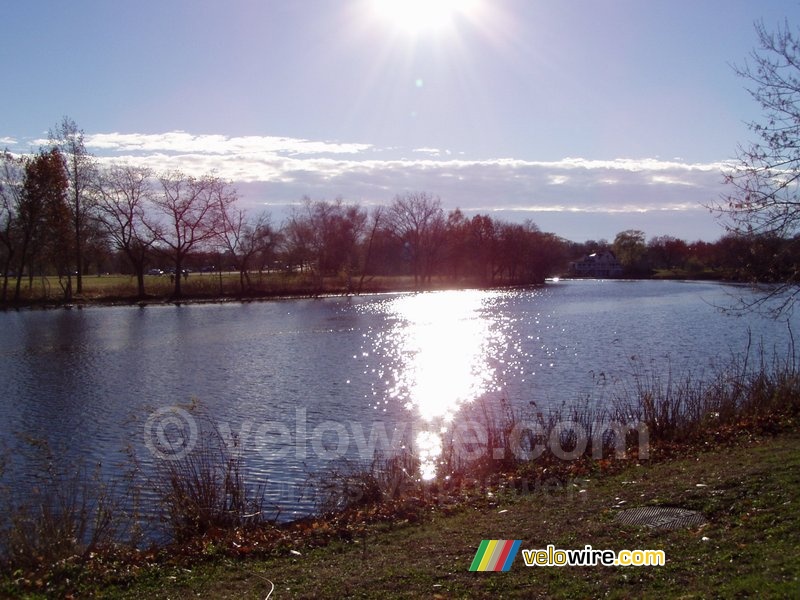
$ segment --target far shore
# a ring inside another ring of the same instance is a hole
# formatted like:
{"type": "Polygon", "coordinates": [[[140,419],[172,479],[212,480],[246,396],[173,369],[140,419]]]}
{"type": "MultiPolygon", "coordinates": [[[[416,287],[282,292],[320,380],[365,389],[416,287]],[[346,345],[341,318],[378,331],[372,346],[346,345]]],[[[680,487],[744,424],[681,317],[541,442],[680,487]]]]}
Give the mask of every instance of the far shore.
{"type": "MultiPolygon", "coordinates": [[[[183,281],[181,297],[174,296],[173,284],[167,276],[146,276],[146,292],[143,297],[136,294],[136,278],[132,275],[116,274],[87,275],[83,277],[84,293],[65,299],[61,293],[57,277],[35,278],[32,289],[25,283],[22,296],[17,303],[10,299],[0,305],[1,310],[25,308],[29,309],[78,308],[101,306],[155,306],[263,301],[431,291],[481,289],[509,289],[542,285],[553,282],[586,279],[566,276],[549,278],[544,281],[524,284],[504,281],[483,282],[468,278],[456,278],[445,276],[434,276],[424,281],[415,281],[412,276],[316,277],[309,274],[251,274],[251,285],[242,290],[239,273],[234,272],[193,274],[183,281]]],[[[716,281],[733,284],[745,282],[732,281],[713,273],[691,273],[680,271],[658,271],[650,278],[617,278],[611,280],[661,280],[716,281]]],[[[10,288],[7,296],[14,296],[10,288]]]]}

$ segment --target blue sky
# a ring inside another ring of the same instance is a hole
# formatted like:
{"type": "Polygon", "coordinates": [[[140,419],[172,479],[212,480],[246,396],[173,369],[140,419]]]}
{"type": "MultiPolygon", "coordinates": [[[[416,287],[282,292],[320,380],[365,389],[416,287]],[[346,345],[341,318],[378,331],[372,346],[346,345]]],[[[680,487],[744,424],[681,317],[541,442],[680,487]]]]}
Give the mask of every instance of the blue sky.
{"type": "Polygon", "coordinates": [[[757,43],[753,23],[761,18],[770,29],[785,20],[800,27],[800,2],[792,0],[617,0],[613,1],[473,0],[427,0],[415,15],[400,14],[374,0],[243,1],[171,0],[128,2],[71,0],[6,2],[0,24],[3,58],[3,90],[0,94],[0,145],[18,152],[33,150],[63,115],[70,115],[86,133],[88,148],[102,160],[120,160],[197,174],[211,170],[237,183],[243,203],[254,210],[269,209],[278,219],[305,194],[319,200],[341,197],[368,205],[387,203],[398,193],[418,189],[439,195],[445,207],[484,212],[511,220],[531,219],[545,229],[574,240],[608,238],[626,228],[644,229],[648,236],[670,234],[689,239],[715,239],[723,232],[702,206],[723,193],[721,170],[751,136],[745,124],[761,113],[729,65],[742,62],[757,43]]]}

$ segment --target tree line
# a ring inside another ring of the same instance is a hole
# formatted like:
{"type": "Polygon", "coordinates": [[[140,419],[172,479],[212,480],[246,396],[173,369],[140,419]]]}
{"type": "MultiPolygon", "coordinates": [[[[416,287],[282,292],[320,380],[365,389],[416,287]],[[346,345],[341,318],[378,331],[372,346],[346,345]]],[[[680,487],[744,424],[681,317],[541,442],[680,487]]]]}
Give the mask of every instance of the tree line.
{"type": "Polygon", "coordinates": [[[684,241],[667,235],[646,240],[643,231],[621,231],[611,243],[604,240],[575,243],[542,231],[533,222],[514,223],[479,214],[469,218],[458,209],[445,212],[439,198],[423,191],[398,194],[388,206],[365,207],[339,198],[332,201],[305,199],[280,226],[275,226],[267,212],[253,214],[240,207],[235,187],[213,174],[197,177],[123,164],[102,165],[86,150],[82,132],[67,116],[50,133],[49,146],[30,156],[16,156],[4,151],[0,166],[0,262],[3,304],[19,302],[24,280],[31,288],[36,275],[56,276],[65,302],[83,293],[83,278],[87,273],[112,270],[136,275],[138,297],[145,297],[148,268],[166,266],[173,275],[175,299],[182,297],[182,272],[205,267],[237,271],[242,295],[256,291],[250,274],[266,270],[305,274],[323,290],[325,277],[345,278],[348,290],[358,292],[368,277],[401,275],[411,277],[416,288],[429,286],[433,277],[450,279],[457,285],[497,286],[541,283],[551,275],[569,275],[569,262],[601,250],[611,250],[622,264],[625,276],[648,277],[660,269],[692,276],[711,276],[738,280],[781,281],[798,262],[797,238],[731,232],[714,243],[684,241]]]}
{"type": "Polygon", "coordinates": [[[788,281],[793,275],[800,261],[800,236],[784,237],[773,234],[755,234],[729,230],[715,242],[698,241],[688,242],[670,235],[655,236],[647,240],[644,232],[637,230],[626,230],[617,234],[613,242],[590,240],[584,243],[571,245],[571,256],[587,255],[605,250],[612,251],[623,268],[623,276],[635,278],[646,278],[654,276],[665,276],[714,279],[755,283],[772,283],[788,281]]]}
{"type": "Polygon", "coordinates": [[[148,267],[168,265],[174,281],[173,297],[181,297],[182,272],[215,261],[215,269],[237,270],[242,294],[252,290],[251,272],[265,270],[303,273],[320,281],[329,276],[347,277],[348,288],[358,290],[367,276],[408,275],[417,287],[429,285],[433,276],[448,276],[456,280],[473,280],[480,285],[540,283],[563,259],[566,242],[529,224],[508,223],[480,215],[468,219],[459,209],[446,213],[439,198],[422,191],[398,195],[390,205],[370,209],[339,199],[331,201],[306,198],[283,224],[274,226],[268,213],[252,214],[240,207],[235,187],[213,174],[195,178],[179,172],[158,172],[124,163],[101,167],[85,148],[83,133],[67,116],[50,133],[49,146],[28,157],[2,153],[0,180],[0,268],[2,272],[2,303],[18,302],[24,280],[30,288],[38,275],[56,276],[65,302],[83,293],[83,276],[111,265],[136,276],[138,296],[145,296],[148,267]]]}

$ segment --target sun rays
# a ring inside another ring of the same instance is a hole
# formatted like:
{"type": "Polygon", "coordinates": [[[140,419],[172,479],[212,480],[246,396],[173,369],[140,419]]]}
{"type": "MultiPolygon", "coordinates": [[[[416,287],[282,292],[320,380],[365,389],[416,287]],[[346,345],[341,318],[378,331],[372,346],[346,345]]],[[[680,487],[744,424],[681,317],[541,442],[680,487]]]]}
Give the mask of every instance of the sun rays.
{"type": "Polygon", "coordinates": [[[424,33],[439,33],[452,26],[457,19],[463,17],[471,18],[479,5],[478,0],[372,0],[372,7],[377,17],[384,20],[401,31],[410,34],[416,35],[424,33]]]}

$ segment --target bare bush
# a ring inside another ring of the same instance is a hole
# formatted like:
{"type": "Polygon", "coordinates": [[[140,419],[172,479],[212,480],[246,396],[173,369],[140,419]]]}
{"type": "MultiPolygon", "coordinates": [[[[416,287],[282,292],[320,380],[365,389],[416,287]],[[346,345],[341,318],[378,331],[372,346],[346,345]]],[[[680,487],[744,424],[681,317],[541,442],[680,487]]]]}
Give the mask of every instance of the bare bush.
{"type": "MultiPolygon", "coordinates": [[[[217,429],[206,427],[193,450],[178,458],[158,460],[155,466],[154,487],[162,509],[161,518],[167,523],[171,536],[180,542],[216,529],[229,529],[249,526],[272,520],[265,513],[265,485],[250,486],[246,478],[242,452],[239,447],[239,441],[235,436],[227,442],[217,429]]],[[[206,418],[206,426],[211,422],[206,418]]]]}
{"type": "Polygon", "coordinates": [[[36,450],[46,458],[33,473],[34,480],[26,486],[3,486],[0,490],[0,499],[3,509],[0,518],[0,562],[8,569],[33,569],[65,562],[85,562],[94,552],[121,544],[135,544],[137,533],[137,505],[134,492],[123,477],[120,481],[103,480],[100,464],[90,469],[81,464],[67,466],[58,464],[46,443],[36,441],[36,450]]]}
{"type": "Polygon", "coordinates": [[[387,501],[404,499],[420,489],[419,468],[419,461],[407,448],[399,453],[388,457],[377,452],[369,463],[343,461],[322,474],[310,475],[306,483],[306,495],[312,495],[317,513],[323,515],[328,515],[355,508],[376,505],[387,501]]]}

